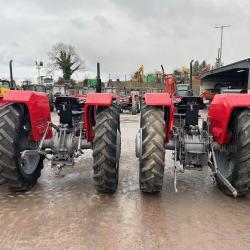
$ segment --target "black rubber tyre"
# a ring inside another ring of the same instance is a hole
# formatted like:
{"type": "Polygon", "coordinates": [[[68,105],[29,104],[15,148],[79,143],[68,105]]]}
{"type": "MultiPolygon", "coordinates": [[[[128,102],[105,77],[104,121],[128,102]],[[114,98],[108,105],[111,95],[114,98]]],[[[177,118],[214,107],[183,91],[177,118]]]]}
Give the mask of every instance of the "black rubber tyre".
{"type": "Polygon", "coordinates": [[[120,115],[119,108],[115,103],[110,106],[104,107],[99,107],[97,111],[96,120],[96,125],[94,129],[95,137],[93,142],[94,174],[94,183],[95,187],[98,192],[115,192],[117,188],[118,184],[119,170],[119,166],[120,138],[118,132],[120,133],[120,115]]]}
{"type": "MultiPolygon", "coordinates": [[[[250,191],[250,108],[241,111],[236,114],[233,124],[235,124],[234,135],[234,139],[232,143],[236,145],[237,149],[236,153],[233,153],[226,156],[224,154],[217,151],[216,156],[218,167],[220,168],[221,172],[225,171],[225,167],[230,169],[226,177],[237,191],[239,196],[243,196],[247,195],[250,191]]],[[[226,188],[220,180],[216,177],[217,182],[218,186],[222,191],[228,195],[232,195],[230,191],[226,188]]]]}
{"type": "Polygon", "coordinates": [[[6,183],[6,179],[1,176],[2,169],[1,171],[0,169],[0,185],[4,185],[2,184],[6,183]]]}
{"type": "Polygon", "coordinates": [[[3,169],[2,168],[0,165],[0,185],[2,185],[6,183],[6,179],[4,177],[3,178],[1,174],[3,169]]]}
{"type": "Polygon", "coordinates": [[[54,110],[54,104],[51,104],[50,107],[50,111],[53,112],[54,110]]]}
{"type": "Polygon", "coordinates": [[[142,156],[140,160],[139,179],[140,186],[140,190],[144,192],[151,193],[158,192],[162,190],[164,176],[165,156],[165,150],[164,146],[165,142],[165,137],[164,126],[165,126],[163,109],[161,107],[151,106],[143,106],[141,112],[142,143],[142,156]]]}
{"type": "Polygon", "coordinates": [[[0,167],[2,170],[1,176],[6,179],[6,183],[12,191],[26,191],[36,184],[37,180],[41,174],[41,170],[43,167],[43,158],[39,155],[36,166],[32,167],[35,171],[28,173],[25,170],[25,162],[21,160],[20,147],[20,141],[24,142],[23,141],[25,133],[23,130],[23,116],[21,110],[17,106],[8,104],[0,107],[0,167]]]}
{"type": "Polygon", "coordinates": [[[137,99],[137,113],[140,113],[141,109],[141,100],[139,99],[137,99]]]}
{"type": "Polygon", "coordinates": [[[131,109],[132,115],[136,115],[137,113],[138,103],[137,105],[137,100],[134,102],[132,102],[132,106],[131,109]]]}

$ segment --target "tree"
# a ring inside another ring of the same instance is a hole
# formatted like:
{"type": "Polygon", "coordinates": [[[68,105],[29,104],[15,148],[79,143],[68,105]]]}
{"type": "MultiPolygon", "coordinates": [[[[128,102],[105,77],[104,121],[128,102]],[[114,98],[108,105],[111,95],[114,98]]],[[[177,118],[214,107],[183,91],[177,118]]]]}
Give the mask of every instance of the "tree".
{"type": "Polygon", "coordinates": [[[200,73],[202,70],[203,69],[207,67],[207,64],[205,60],[203,60],[200,65],[199,68],[200,73]]]}
{"type": "Polygon", "coordinates": [[[58,70],[61,70],[63,74],[63,80],[67,82],[69,82],[74,72],[84,69],[84,63],[80,57],[76,52],[74,47],[72,45],[68,45],[63,43],[58,43],[53,46],[51,50],[48,54],[49,58],[50,61],[49,66],[51,72],[58,70]]]}
{"type": "Polygon", "coordinates": [[[204,60],[203,60],[200,65],[202,69],[203,68],[207,66],[207,62],[204,60]]]}
{"type": "Polygon", "coordinates": [[[194,63],[192,69],[193,67],[193,75],[197,76],[203,72],[206,71],[210,70],[211,66],[212,65],[207,64],[206,60],[202,60],[200,64],[198,60],[197,59],[194,63]]]}
{"type": "Polygon", "coordinates": [[[199,62],[200,61],[196,60],[193,65],[193,73],[192,71],[193,75],[199,75],[199,62]]]}

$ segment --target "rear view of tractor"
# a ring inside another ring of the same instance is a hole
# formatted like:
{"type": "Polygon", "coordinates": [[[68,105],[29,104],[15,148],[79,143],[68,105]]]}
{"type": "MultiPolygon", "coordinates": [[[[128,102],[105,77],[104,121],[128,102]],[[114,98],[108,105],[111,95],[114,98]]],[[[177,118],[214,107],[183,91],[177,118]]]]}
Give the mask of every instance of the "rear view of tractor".
{"type": "Polygon", "coordinates": [[[1,100],[0,113],[0,174],[5,180],[10,189],[14,191],[24,191],[28,190],[35,185],[41,174],[45,157],[51,161],[51,166],[60,170],[66,166],[73,166],[76,158],[83,154],[85,149],[93,149],[94,167],[94,183],[97,191],[102,192],[115,192],[118,184],[118,178],[120,149],[121,145],[119,108],[112,94],[106,93],[101,93],[100,79],[99,74],[99,63],[98,65],[98,78],[97,93],[88,94],[86,98],[63,96],[57,98],[55,104],[59,117],[60,123],[57,125],[51,121],[50,109],[48,99],[45,93],[29,91],[20,91],[10,90],[5,97],[1,100]]]}
{"type": "Polygon", "coordinates": [[[135,115],[140,112],[141,100],[140,101],[141,97],[140,99],[140,93],[139,89],[132,89],[131,92],[131,103],[132,101],[131,107],[131,111],[132,115],[135,115]]]}
{"type": "Polygon", "coordinates": [[[174,104],[172,99],[168,93],[146,93],[144,99],[144,104],[142,108],[140,130],[136,137],[136,154],[139,159],[140,165],[140,189],[144,192],[149,192],[149,193],[161,191],[163,185],[165,162],[165,154],[166,150],[173,150],[174,178],[174,187],[177,192],[177,161],[182,167],[182,171],[187,170],[200,170],[205,166],[210,166],[217,182],[219,188],[225,193],[234,196],[245,196],[250,190],[250,95],[246,94],[226,94],[216,95],[211,105],[209,112],[207,122],[202,118],[200,110],[205,108],[202,98],[190,96],[182,97],[179,102],[174,104]]]}
{"type": "Polygon", "coordinates": [[[135,115],[140,112],[141,102],[141,100],[139,90],[135,89],[132,89],[130,93],[127,92],[127,90],[123,90],[119,92],[119,103],[121,111],[121,112],[128,111],[129,111],[133,114],[131,115],[135,115]]]}

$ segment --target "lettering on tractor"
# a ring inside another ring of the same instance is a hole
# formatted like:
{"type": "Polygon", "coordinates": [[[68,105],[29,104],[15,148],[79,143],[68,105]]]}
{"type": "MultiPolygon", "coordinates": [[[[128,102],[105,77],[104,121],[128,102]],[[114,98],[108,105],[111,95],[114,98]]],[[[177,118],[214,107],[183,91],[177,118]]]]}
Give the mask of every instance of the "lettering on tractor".
{"type": "Polygon", "coordinates": [[[97,65],[97,85],[96,92],[82,96],[61,96],[56,98],[55,102],[55,106],[59,116],[59,125],[54,124],[51,120],[49,101],[45,93],[30,91],[9,90],[7,94],[1,99],[0,114],[0,176],[4,179],[12,191],[26,191],[35,185],[41,174],[43,166],[43,160],[46,158],[51,161],[51,166],[60,170],[66,166],[73,166],[76,158],[83,154],[85,149],[93,149],[94,168],[94,184],[97,191],[102,192],[115,192],[117,188],[118,182],[119,162],[121,145],[120,120],[120,112],[119,107],[113,95],[109,93],[101,93],[101,84],[99,62],[97,65]]]}
{"type": "Polygon", "coordinates": [[[223,94],[215,95],[210,107],[207,120],[202,119],[202,111],[205,107],[202,98],[188,95],[176,98],[172,92],[170,93],[146,93],[143,99],[143,103],[141,112],[140,129],[136,137],[136,155],[139,159],[139,181],[141,191],[151,193],[162,191],[165,163],[165,150],[173,150],[174,178],[174,188],[177,193],[177,161],[182,167],[182,171],[190,169],[195,170],[200,170],[205,166],[210,166],[217,182],[219,188],[225,193],[234,196],[243,196],[249,193],[250,189],[250,94],[223,94]]]}

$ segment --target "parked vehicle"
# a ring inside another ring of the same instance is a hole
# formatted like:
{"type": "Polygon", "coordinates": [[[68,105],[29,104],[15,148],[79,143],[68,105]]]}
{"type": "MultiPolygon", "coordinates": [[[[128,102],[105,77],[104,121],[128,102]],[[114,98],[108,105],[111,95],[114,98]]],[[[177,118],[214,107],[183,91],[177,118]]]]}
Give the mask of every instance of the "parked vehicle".
{"type": "Polygon", "coordinates": [[[44,158],[50,159],[52,167],[57,168],[59,172],[63,167],[74,165],[75,159],[81,155],[85,149],[93,149],[94,166],[93,164],[94,173],[93,177],[95,187],[98,192],[116,192],[118,181],[119,163],[121,143],[120,124],[120,111],[115,99],[111,93],[101,93],[101,86],[99,65],[98,63],[97,86],[97,93],[92,93],[87,95],[86,99],[80,97],[66,96],[60,96],[56,98],[55,105],[59,118],[58,126],[51,121],[50,109],[48,99],[45,93],[32,91],[25,91],[11,90],[1,99],[0,114],[0,125],[1,133],[5,135],[0,142],[0,175],[12,191],[26,191],[33,187],[36,183],[41,174],[44,158]]]}
{"type": "Polygon", "coordinates": [[[161,191],[163,186],[165,163],[165,154],[166,150],[173,150],[174,166],[174,187],[177,192],[177,161],[182,166],[182,170],[200,170],[205,166],[209,165],[215,177],[218,187],[225,193],[234,196],[244,196],[250,192],[250,94],[221,94],[215,95],[210,107],[207,121],[203,121],[202,127],[198,121],[201,120],[199,111],[205,108],[202,97],[184,96],[178,102],[174,102],[169,93],[145,93],[141,114],[140,129],[136,137],[136,155],[139,159],[139,181],[141,191],[152,193],[161,191]]]}

